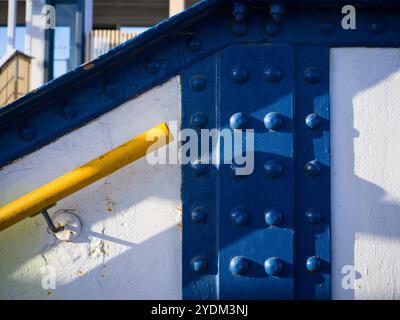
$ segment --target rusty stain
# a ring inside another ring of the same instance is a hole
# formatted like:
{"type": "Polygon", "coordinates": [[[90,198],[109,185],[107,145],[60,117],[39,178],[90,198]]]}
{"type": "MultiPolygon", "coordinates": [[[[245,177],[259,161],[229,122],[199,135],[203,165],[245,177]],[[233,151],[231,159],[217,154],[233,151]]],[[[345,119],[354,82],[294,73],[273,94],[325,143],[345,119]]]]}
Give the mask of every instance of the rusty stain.
{"type": "Polygon", "coordinates": [[[183,230],[182,217],[182,209],[179,205],[177,208],[177,222],[178,230],[181,231],[183,230]]]}
{"type": "Polygon", "coordinates": [[[94,67],[94,64],[89,62],[89,63],[84,64],[83,67],[84,70],[89,70],[94,67]]]}

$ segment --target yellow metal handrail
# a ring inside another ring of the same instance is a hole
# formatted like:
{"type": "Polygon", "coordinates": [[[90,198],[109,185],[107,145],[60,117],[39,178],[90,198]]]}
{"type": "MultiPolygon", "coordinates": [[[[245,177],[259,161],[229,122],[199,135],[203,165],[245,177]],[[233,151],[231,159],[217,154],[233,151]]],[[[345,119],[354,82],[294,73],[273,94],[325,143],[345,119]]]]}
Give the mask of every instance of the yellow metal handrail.
{"type": "Polygon", "coordinates": [[[0,209],[0,231],[1,231],[26,218],[41,212],[66,197],[129,164],[145,156],[148,151],[153,151],[158,148],[169,143],[173,138],[166,124],[164,123],[157,126],[93,160],[69,172],[8,204],[0,209]]]}

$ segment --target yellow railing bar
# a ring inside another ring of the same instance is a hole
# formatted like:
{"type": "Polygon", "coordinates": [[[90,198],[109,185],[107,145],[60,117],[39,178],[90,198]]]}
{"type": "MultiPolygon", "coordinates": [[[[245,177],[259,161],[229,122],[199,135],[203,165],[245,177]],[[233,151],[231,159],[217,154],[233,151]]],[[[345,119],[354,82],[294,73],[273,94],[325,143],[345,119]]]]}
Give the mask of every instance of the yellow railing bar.
{"type": "Polygon", "coordinates": [[[93,160],[65,174],[6,205],[0,209],[0,231],[1,231],[26,218],[41,212],[47,208],[53,205],[58,201],[110,174],[134,161],[144,157],[148,151],[152,151],[174,140],[167,125],[163,123],[157,126],[93,160]]]}

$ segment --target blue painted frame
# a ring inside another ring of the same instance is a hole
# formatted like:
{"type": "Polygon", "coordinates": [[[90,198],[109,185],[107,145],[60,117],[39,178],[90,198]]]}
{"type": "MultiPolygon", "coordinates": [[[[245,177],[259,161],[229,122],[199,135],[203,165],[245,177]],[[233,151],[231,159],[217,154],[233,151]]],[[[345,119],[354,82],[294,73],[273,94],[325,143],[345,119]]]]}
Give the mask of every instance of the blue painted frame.
{"type": "MultiPolygon", "coordinates": [[[[347,1],[335,0],[298,2],[293,0],[279,1],[287,6],[283,22],[278,23],[270,17],[267,4],[274,1],[248,1],[248,12],[244,16],[245,23],[235,29],[235,20],[232,16],[232,1],[205,0],[110,51],[96,60],[79,67],[65,75],[52,81],[0,110],[0,167],[5,165],[31,152],[80,127],[153,87],[177,75],[181,75],[183,90],[182,127],[217,128],[227,126],[227,117],[231,110],[224,104],[232,98],[220,86],[228,86],[220,76],[225,64],[220,62],[221,55],[227,54],[226,63],[236,60],[235,54],[227,52],[233,48],[267,46],[271,48],[287,47],[291,53],[285,53],[288,65],[293,63],[291,88],[293,96],[293,109],[285,116],[290,120],[293,155],[289,161],[293,174],[287,177],[294,201],[291,214],[281,225],[293,231],[292,248],[288,245],[283,259],[283,271],[289,279],[277,298],[330,299],[330,231],[329,114],[329,48],[339,46],[400,47],[400,23],[398,16],[400,5],[389,1],[347,1]],[[357,30],[343,30],[340,26],[341,16],[340,9],[343,4],[354,4],[357,8],[357,30]]],[[[221,186],[237,191],[228,178],[227,168],[222,168],[220,173],[214,166],[189,165],[183,167],[182,195],[183,205],[183,297],[187,299],[206,299],[239,297],[246,281],[234,286],[235,292],[223,290],[232,279],[227,265],[232,253],[224,254],[224,243],[230,243],[236,236],[232,230],[223,235],[222,224],[229,211],[220,209],[234,199],[230,193],[221,194],[221,186]]],[[[248,297],[272,298],[255,289],[248,297]]],[[[267,206],[259,190],[255,195],[257,202],[267,206]]],[[[260,279],[253,279],[254,288],[264,287],[260,279]]],[[[267,270],[272,270],[280,264],[270,260],[267,270]]],[[[243,64],[260,61],[245,57],[243,64]]],[[[261,259],[256,247],[253,259],[261,259]]],[[[254,176],[256,184],[262,183],[259,176],[254,176]]],[[[237,270],[246,265],[239,261],[237,270]]],[[[250,85],[246,94],[255,89],[250,85]]],[[[262,113],[255,118],[260,122],[262,113]]],[[[275,54],[267,50],[272,59],[275,54]]]]}

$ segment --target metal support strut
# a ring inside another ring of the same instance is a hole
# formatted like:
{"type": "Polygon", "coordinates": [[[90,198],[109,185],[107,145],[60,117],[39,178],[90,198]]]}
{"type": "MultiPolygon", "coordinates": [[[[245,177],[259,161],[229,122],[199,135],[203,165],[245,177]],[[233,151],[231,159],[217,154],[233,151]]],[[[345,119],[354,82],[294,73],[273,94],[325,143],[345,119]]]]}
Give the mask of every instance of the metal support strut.
{"type": "Polygon", "coordinates": [[[60,226],[56,227],[53,222],[50,216],[49,215],[47,210],[44,210],[41,212],[49,228],[52,233],[56,233],[60,232],[64,230],[64,226],[60,226]]]}

